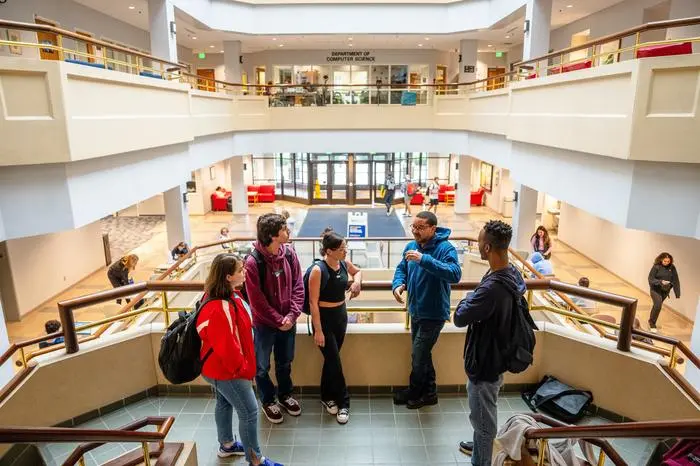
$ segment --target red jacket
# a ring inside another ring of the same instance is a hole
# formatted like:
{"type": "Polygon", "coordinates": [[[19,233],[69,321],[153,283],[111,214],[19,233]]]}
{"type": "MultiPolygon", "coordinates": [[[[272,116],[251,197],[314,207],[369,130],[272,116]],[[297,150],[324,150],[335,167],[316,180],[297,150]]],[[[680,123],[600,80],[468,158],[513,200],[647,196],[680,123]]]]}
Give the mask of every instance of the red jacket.
{"type": "Polygon", "coordinates": [[[211,301],[202,308],[197,318],[197,330],[202,341],[200,356],[202,359],[213,347],[213,352],[204,363],[201,374],[215,380],[245,379],[252,380],[256,372],[256,362],[254,348],[251,317],[245,306],[244,302],[238,294],[234,293],[231,297],[232,301],[217,300],[211,301]]]}

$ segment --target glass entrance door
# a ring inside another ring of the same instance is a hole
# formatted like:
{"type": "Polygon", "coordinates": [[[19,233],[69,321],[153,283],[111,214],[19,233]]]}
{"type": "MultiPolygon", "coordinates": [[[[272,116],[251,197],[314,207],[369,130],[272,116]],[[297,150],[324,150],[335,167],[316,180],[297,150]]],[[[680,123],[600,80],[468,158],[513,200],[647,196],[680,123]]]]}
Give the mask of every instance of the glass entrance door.
{"type": "Polygon", "coordinates": [[[355,161],[353,166],[354,168],[354,204],[370,204],[373,198],[371,161],[367,160],[368,161],[355,161]]]}
{"type": "Polygon", "coordinates": [[[348,203],[348,164],[347,160],[332,160],[327,156],[318,156],[326,160],[313,160],[310,162],[311,168],[309,172],[311,176],[310,182],[313,187],[312,204],[344,204],[348,203]]]}

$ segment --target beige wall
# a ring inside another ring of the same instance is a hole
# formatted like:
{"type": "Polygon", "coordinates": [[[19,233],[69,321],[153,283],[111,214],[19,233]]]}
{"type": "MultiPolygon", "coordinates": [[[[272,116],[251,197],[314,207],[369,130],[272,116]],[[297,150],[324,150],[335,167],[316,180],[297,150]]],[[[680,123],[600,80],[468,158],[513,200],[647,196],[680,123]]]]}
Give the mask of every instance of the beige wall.
{"type": "Polygon", "coordinates": [[[100,221],[98,221],[78,229],[43,235],[10,240],[6,242],[7,257],[0,259],[7,262],[11,279],[0,281],[3,295],[14,295],[14,302],[7,302],[4,311],[7,320],[15,320],[84,278],[105,265],[100,221]],[[5,290],[6,286],[11,286],[12,290],[5,290]]]}
{"type": "Polygon", "coordinates": [[[661,252],[669,252],[674,258],[681,282],[681,299],[677,300],[673,294],[666,304],[691,320],[695,317],[697,302],[700,290],[700,240],[629,229],[609,222],[568,204],[562,202],[559,229],[559,239],[645,292],[648,292],[648,274],[655,258],[661,252]]]}

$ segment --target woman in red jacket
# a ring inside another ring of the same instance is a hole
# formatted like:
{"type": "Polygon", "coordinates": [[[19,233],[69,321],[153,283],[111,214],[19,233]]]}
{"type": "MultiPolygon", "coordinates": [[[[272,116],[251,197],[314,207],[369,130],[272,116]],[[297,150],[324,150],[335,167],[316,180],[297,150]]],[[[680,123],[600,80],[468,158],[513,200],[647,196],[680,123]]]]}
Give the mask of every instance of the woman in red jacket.
{"type": "Polygon", "coordinates": [[[234,290],[245,282],[245,274],[243,260],[235,254],[220,254],[213,261],[205,286],[205,294],[209,300],[200,311],[197,322],[197,329],[202,341],[201,356],[204,361],[202,372],[204,379],[212,385],[216,394],[215,419],[220,446],[217,453],[219,457],[245,455],[250,466],[283,466],[262,456],[258,439],[258,407],[252,384],[256,370],[251,313],[247,303],[234,290]],[[232,418],[234,407],[239,419],[239,432],[242,443],[234,440],[232,429],[232,418]]]}

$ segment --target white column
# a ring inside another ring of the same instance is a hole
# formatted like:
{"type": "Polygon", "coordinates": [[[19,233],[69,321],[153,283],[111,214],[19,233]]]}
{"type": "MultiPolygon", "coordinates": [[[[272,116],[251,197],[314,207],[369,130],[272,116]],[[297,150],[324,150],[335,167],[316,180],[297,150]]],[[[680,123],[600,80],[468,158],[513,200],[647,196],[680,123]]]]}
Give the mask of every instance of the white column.
{"type": "Polygon", "coordinates": [[[148,0],[151,55],[173,62],[177,62],[178,58],[176,38],[176,34],[172,33],[171,24],[175,24],[175,15],[174,6],[170,0],[148,0]]]}
{"type": "MultiPolygon", "coordinates": [[[[700,1],[696,0],[671,0],[670,4],[669,19],[676,19],[700,16],[700,1]]],[[[669,28],[667,31],[667,39],[672,39],[696,37],[700,36],[700,26],[695,25],[677,28],[669,28]]],[[[698,46],[695,42],[693,45],[696,52],[698,50],[698,46]]]]}
{"type": "Polygon", "coordinates": [[[529,31],[524,34],[523,53],[523,60],[528,60],[535,57],[547,54],[549,50],[552,4],[552,0],[528,0],[526,7],[525,21],[529,23],[529,31]]]}
{"type": "MultiPolygon", "coordinates": [[[[0,295],[0,354],[2,354],[10,347],[9,340],[2,305],[2,298],[0,295]]],[[[4,386],[14,375],[13,364],[13,360],[11,357],[7,362],[0,367],[0,386],[4,386]]]]}
{"type": "Polygon", "coordinates": [[[226,160],[229,167],[231,179],[232,207],[232,214],[248,214],[248,202],[247,189],[244,178],[244,156],[236,156],[226,160]]]}
{"type": "MultiPolygon", "coordinates": [[[[690,349],[694,354],[699,355],[700,353],[700,299],[699,297],[696,313],[693,330],[691,337],[690,349]]],[[[693,364],[688,364],[686,370],[685,376],[692,386],[698,390],[700,390],[700,369],[696,368],[693,364]]]]}
{"type": "Polygon", "coordinates": [[[515,203],[512,222],[513,232],[513,238],[510,245],[517,250],[530,251],[530,238],[534,232],[536,221],[538,191],[523,185],[516,185],[514,189],[517,194],[517,200],[515,203]]]}
{"type": "Polygon", "coordinates": [[[476,69],[478,54],[478,40],[460,40],[460,51],[461,61],[459,64],[459,82],[463,83],[466,82],[471,82],[476,80],[476,69]],[[468,69],[472,71],[467,72],[468,69]]]}
{"type": "Polygon", "coordinates": [[[163,193],[165,211],[168,248],[171,249],[177,244],[182,241],[186,242],[189,246],[192,246],[188,210],[185,198],[187,192],[185,184],[173,187],[163,193]]]}
{"type": "Polygon", "coordinates": [[[470,209],[471,178],[472,174],[472,157],[465,155],[460,155],[458,159],[459,161],[457,188],[455,196],[455,213],[460,214],[465,214],[469,213],[470,209]]]}
{"type": "Polygon", "coordinates": [[[240,63],[242,55],[241,52],[241,41],[223,41],[224,51],[225,81],[232,83],[240,83],[242,74],[242,64],[240,63]]]}

